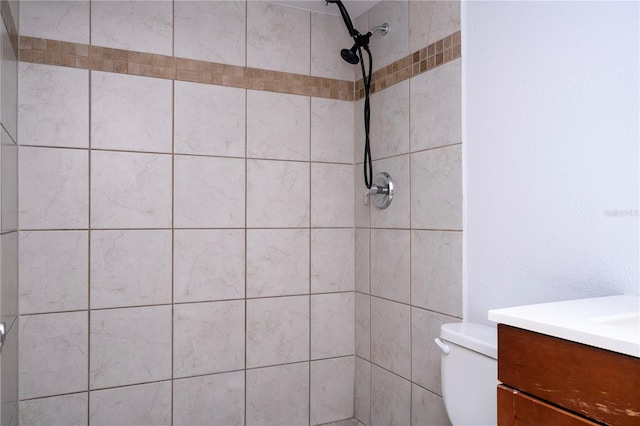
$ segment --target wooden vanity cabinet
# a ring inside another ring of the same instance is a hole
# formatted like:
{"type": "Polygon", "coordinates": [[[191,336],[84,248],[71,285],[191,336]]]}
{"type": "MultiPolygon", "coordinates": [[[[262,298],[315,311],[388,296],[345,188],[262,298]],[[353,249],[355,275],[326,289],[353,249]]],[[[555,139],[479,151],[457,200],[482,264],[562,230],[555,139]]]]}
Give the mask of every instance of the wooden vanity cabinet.
{"type": "Polygon", "coordinates": [[[498,426],[551,425],[555,426],[592,425],[602,424],[628,426],[640,426],[640,359],[630,356],[505,325],[498,324],[498,379],[502,384],[498,386],[498,426]]]}

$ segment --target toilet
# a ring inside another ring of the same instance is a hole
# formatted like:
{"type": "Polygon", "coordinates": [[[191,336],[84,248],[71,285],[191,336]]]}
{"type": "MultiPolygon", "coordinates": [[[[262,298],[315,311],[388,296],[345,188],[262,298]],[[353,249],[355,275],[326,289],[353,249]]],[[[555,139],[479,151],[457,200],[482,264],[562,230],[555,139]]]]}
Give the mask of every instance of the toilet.
{"type": "Polygon", "coordinates": [[[477,426],[495,426],[497,421],[497,333],[495,329],[478,324],[470,323],[454,323],[442,325],[440,335],[435,341],[442,351],[441,358],[441,374],[442,394],[446,410],[450,420],[454,426],[470,425],[477,426]]]}

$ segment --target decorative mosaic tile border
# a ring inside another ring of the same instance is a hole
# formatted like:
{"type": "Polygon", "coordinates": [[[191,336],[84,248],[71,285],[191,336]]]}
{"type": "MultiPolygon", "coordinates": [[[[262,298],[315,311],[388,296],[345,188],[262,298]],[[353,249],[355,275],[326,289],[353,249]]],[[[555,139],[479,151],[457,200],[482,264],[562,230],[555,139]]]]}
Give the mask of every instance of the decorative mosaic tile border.
{"type": "MultiPolygon", "coordinates": [[[[357,100],[364,97],[363,79],[356,82],[230,65],[170,56],[117,49],[45,39],[21,36],[19,46],[19,60],[25,62],[71,67],[75,68],[194,82],[249,89],[351,101],[357,100]]],[[[461,57],[461,32],[458,31],[373,73],[371,94],[379,91],[448,62],[461,57]]]]}

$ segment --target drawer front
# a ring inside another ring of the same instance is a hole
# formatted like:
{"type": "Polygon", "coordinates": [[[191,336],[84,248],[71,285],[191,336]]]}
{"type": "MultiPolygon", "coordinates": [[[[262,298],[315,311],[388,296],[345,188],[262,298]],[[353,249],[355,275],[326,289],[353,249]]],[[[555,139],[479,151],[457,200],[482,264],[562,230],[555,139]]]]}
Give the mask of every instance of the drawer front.
{"type": "Polygon", "coordinates": [[[501,384],[498,388],[498,426],[538,426],[542,425],[565,426],[598,426],[599,424],[566,411],[502,385],[501,384]]]}
{"type": "Polygon", "coordinates": [[[601,422],[616,425],[629,425],[638,426],[640,422],[640,359],[633,357],[500,324],[498,328],[498,379],[506,385],[601,422]]]}

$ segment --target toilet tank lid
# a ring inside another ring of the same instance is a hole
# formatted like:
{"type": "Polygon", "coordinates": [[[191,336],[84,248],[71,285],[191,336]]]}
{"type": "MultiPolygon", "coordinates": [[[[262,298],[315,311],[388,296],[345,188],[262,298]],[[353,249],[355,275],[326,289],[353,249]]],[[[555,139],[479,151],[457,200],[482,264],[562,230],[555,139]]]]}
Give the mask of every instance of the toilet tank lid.
{"type": "Polygon", "coordinates": [[[480,353],[497,360],[497,331],[493,328],[479,324],[471,323],[450,323],[441,326],[440,337],[445,340],[458,345],[480,353]]]}

